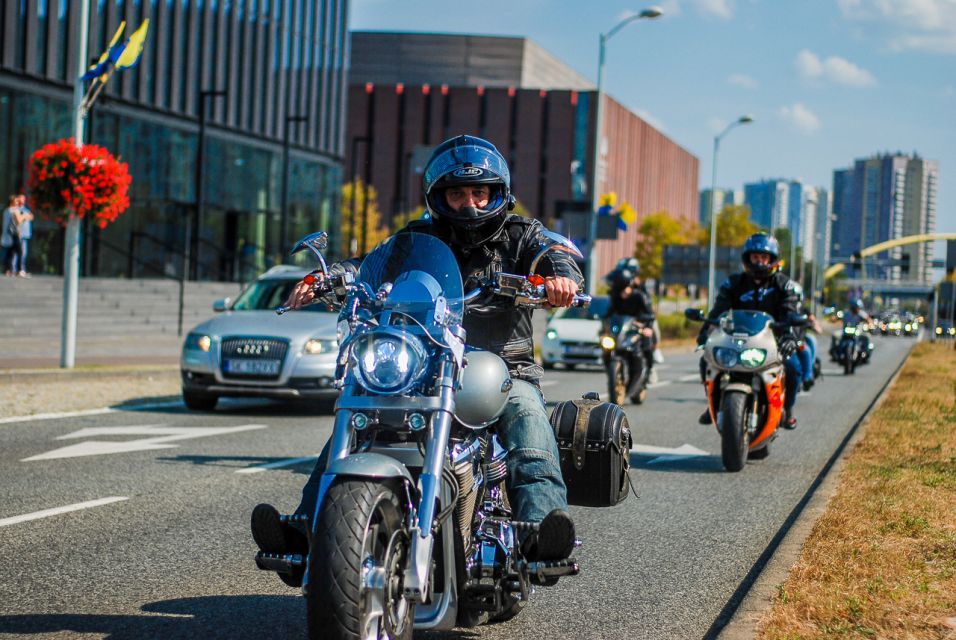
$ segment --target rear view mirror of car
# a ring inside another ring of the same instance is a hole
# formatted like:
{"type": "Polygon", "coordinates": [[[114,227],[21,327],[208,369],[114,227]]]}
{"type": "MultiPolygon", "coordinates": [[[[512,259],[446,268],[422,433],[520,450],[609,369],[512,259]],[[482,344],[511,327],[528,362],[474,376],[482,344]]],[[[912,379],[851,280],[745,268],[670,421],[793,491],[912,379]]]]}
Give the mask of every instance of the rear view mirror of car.
{"type": "Polygon", "coordinates": [[[218,299],[214,301],[212,305],[213,311],[217,312],[221,312],[227,310],[231,302],[231,298],[227,297],[226,298],[218,299]]]}

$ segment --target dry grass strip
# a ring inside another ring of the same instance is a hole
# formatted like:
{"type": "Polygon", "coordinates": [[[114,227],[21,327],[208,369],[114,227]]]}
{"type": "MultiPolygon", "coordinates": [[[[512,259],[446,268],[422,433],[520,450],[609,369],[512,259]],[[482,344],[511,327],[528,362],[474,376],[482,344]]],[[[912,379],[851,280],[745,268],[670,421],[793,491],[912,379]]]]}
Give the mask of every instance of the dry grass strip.
{"type": "Polygon", "coordinates": [[[852,452],[841,475],[840,488],[808,538],[801,558],[779,590],[772,608],[761,623],[758,638],[780,640],[836,638],[923,639],[956,638],[956,354],[951,343],[919,343],[884,402],[864,426],[864,437],[852,452]]]}

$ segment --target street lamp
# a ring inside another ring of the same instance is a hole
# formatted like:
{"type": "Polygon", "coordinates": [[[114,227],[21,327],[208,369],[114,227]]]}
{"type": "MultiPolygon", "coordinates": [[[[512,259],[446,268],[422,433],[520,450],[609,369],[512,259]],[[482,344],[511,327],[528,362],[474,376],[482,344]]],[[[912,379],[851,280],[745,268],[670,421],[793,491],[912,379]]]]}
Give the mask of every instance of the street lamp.
{"type": "Polygon", "coordinates": [[[289,224],[287,208],[288,190],[289,152],[290,123],[308,122],[308,115],[288,115],[285,117],[282,153],[282,169],[280,193],[280,238],[281,242],[280,247],[280,251],[284,251],[289,242],[288,235],[288,228],[289,224]]]}
{"type": "Polygon", "coordinates": [[[632,22],[642,18],[653,19],[661,16],[663,12],[660,8],[653,6],[645,9],[622,20],[606,33],[599,36],[599,56],[596,94],[597,110],[592,155],[593,174],[591,188],[591,210],[589,215],[588,236],[588,252],[586,282],[589,291],[593,294],[596,289],[597,281],[597,213],[600,195],[598,190],[601,182],[600,168],[601,164],[600,160],[604,111],[602,87],[604,82],[605,50],[607,41],[623,28],[632,22]]]}
{"type": "Polygon", "coordinates": [[[717,180],[717,162],[720,139],[736,126],[753,122],[753,117],[748,114],[740,117],[729,125],[718,135],[714,139],[712,174],[712,188],[710,198],[711,217],[710,224],[711,228],[709,262],[708,285],[708,310],[712,308],[715,300],[716,256],[717,218],[718,213],[715,207],[715,196],[717,180]]]}

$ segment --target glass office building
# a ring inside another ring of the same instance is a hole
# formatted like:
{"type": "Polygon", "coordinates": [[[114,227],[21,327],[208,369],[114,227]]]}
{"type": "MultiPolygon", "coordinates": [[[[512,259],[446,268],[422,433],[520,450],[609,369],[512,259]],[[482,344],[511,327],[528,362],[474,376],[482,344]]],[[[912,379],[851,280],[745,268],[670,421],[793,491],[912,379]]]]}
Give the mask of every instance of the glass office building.
{"type": "MultiPolygon", "coordinates": [[[[346,0],[90,0],[90,58],[103,51],[122,20],[128,35],[147,18],[151,21],[143,55],[137,67],[115,73],[96,102],[87,122],[87,142],[104,146],[128,164],[131,175],[130,209],[104,230],[84,224],[82,266],[85,275],[178,278],[184,267],[186,230],[190,226],[190,275],[200,279],[244,281],[284,258],[290,243],[307,232],[322,228],[337,233],[342,172],[348,47],[346,0]],[[205,143],[201,170],[196,171],[202,100],[204,104],[205,143]],[[202,183],[203,207],[198,207],[198,184],[202,183]]],[[[3,2],[0,26],[0,196],[25,188],[28,158],[42,144],[72,135],[71,101],[78,45],[80,0],[23,0],[3,2]]],[[[55,224],[37,219],[28,267],[35,272],[57,273],[61,271],[63,232],[55,224]]]]}

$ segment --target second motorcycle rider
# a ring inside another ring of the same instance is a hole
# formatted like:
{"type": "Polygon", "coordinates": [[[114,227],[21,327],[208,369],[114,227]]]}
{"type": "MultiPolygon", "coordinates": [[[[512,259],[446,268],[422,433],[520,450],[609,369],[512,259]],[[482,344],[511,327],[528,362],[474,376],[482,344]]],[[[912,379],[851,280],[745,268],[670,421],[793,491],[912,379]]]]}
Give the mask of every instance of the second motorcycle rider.
{"type": "MultiPolygon", "coordinates": [[[[539,385],[542,370],[534,361],[530,310],[492,303],[469,305],[464,320],[469,345],[495,353],[504,360],[514,381],[498,434],[508,451],[508,492],[516,520],[540,522],[539,532],[523,541],[524,556],[532,560],[561,560],[572,553],[576,534],[567,507],[566,487],[561,473],[558,450],[539,385]]],[[[504,158],[489,141],[463,134],[442,143],[433,152],[424,171],[424,188],[428,214],[399,231],[433,235],[449,245],[454,253],[466,286],[497,272],[529,273],[530,262],[539,248],[543,226],[536,220],[509,213],[516,203],[510,188],[510,172],[504,158]]],[[[252,535],[261,550],[274,553],[308,553],[306,537],[281,520],[275,507],[260,503],[252,513],[252,535]]],[[[550,252],[540,265],[550,306],[569,306],[584,280],[579,268],[567,253],[550,252]]],[[[303,491],[297,514],[306,513],[313,521],[319,484],[328,459],[328,443],[303,491]]],[[[303,281],[296,286],[285,306],[299,308],[314,301],[314,286],[303,281]]],[[[351,259],[330,266],[331,274],[358,270],[361,259],[351,259]]]]}
{"type": "MultiPolygon", "coordinates": [[[[713,307],[709,312],[708,319],[715,320],[728,310],[753,310],[768,313],[778,321],[783,321],[799,311],[799,299],[795,284],[788,276],[779,271],[780,264],[779,259],[780,251],[778,241],[770,235],[761,232],[751,235],[745,242],[741,256],[744,269],[743,273],[733,274],[720,286],[713,307]]],[[[777,339],[785,369],[785,404],[786,416],[782,424],[785,428],[794,429],[797,423],[793,408],[801,380],[799,365],[794,356],[798,343],[797,338],[790,327],[778,330],[777,339]]],[[[710,325],[705,324],[698,335],[697,342],[701,346],[707,341],[710,325]]],[[[698,420],[702,424],[711,424],[710,411],[704,411],[698,420]]]]}

